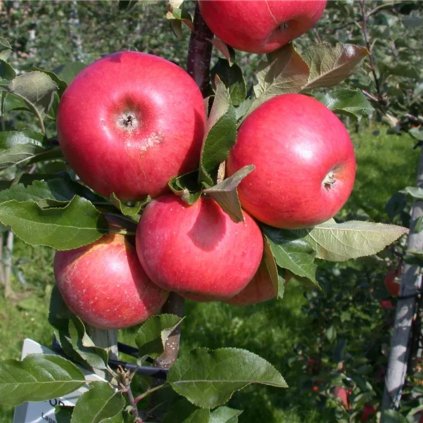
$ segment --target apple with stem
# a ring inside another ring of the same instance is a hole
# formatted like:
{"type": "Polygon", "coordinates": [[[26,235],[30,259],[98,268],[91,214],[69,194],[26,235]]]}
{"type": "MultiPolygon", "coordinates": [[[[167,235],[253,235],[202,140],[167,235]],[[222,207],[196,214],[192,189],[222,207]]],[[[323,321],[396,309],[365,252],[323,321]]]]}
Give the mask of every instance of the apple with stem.
{"type": "Polygon", "coordinates": [[[353,188],[356,169],[354,148],[346,128],[336,115],[316,99],[300,94],[283,94],[275,97],[265,102],[246,117],[239,130],[236,143],[230,153],[227,164],[227,171],[230,176],[245,165],[253,164],[256,169],[239,184],[238,191],[242,207],[256,219],[274,227],[291,229],[309,227],[322,223],[335,215],[348,199],[353,188]]]}
{"type": "Polygon", "coordinates": [[[326,0],[285,0],[281,1],[251,0],[247,1],[237,0],[199,0],[199,6],[201,14],[211,31],[225,43],[238,50],[255,53],[268,53],[280,48],[312,28],[320,18],[326,6],[326,0]]]}
{"type": "Polygon", "coordinates": [[[167,183],[173,177],[197,168],[200,155],[205,123],[205,112],[201,92],[189,74],[175,64],[157,56],[133,51],[122,51],[104,57],[85,68],[72,82],[64,92],[59,105],[57,121],[58,138],[63,154],[83,182],[102,195],[107,196],[113,193],[122,200],[139,200],[147,195],[156,196],[167,190],[167,183]]]}
{"type": "Polygon", "coordinates": [[[151,282],[139,263],[135,248],[122,234],[110,234],[91,244],[73,250],[56,252],[54,260],[54,270],[57,286],[65,302],[71,311],[90,325],[102,329],[118,329],[135,325],[158,313],[167,298],[168,293],[151,282]]]}
{"type": "Polygon", "coordinates": [[[252,218],[244,212],[244,222],[235,223],[213,199],[201,196],[192,206],[187,204],[175,195],[164,195],[153,200],[146,208],[137,227],[136,246],[140,261],[147,274],[157,285],[166,290],[173,291],[194,300],[222,300],[232,297],[242,290],[253,277],[259,266],[263,253],[263,239],[260,229],[252,218]]]}

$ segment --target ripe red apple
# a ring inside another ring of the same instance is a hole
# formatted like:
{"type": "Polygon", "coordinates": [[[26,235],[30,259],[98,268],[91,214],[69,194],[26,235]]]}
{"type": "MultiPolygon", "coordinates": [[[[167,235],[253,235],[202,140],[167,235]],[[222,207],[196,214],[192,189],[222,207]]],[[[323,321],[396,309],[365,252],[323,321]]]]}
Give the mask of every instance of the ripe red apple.
{"type": "Polygon", "coordinates": [[[146,208],[138,225],[136,237],[137,252],[142,265],[150,279],[164,289],[177,292],[192,299],[207,300],[231,298],[242,290],[252,278],[258,269],[263,253],[263,240],[261,232],[256,223],[248,214],[244,213],[244,222],[235,223],[213,199],[202,197],[190,206],[174,195],[166,195],[153,200],[146,208]]]}
{"type": "Polygon", "coordinates": [[[356,167],[353,144],[345,127],[335,114],[315,99],[301,94],[286,94],[274,97],[261,105],[248,116],[242,124],[238,134],[237,141],[228,158],[227,167],[229,176],[246,165],[254,164],[256,169],[242,181],[238,189],[240,200],[244,209],[257,219],[271,226],[290,229],[314,226],[333,217],[345,203],[353,188],[356,167]]]}
{"type": "Polygon", "coordinates": [[[386,289],[391,296],[396,297],[399,295],[400,291],[400,282],[399,277],[401,273],[401,268],[399,267],[395,269],[390,269],[387,273],[384,278],[384,284],[386,288],[386,289]]]}
{"type": "Polygon", "coordinates": [[[395,307],[391,300],[387,299],[381,299],[379,302],[380,305],[382,309],[389,310],[394,308],[395,307]]]}
{"type": "Polygon", "coordinates": [[[125,51],[109,55],[91,64],[80,73],[68,87],[60,101],[57,121],[58,137],[64,155],[83,182],[101,194],[107,196],[114,193],[122,200],[137,200],[147,195],[156,196],[166,190],[170,178],[195,169],[198,165],[205,122],[205,113],[201,92],[191,77],[182,68],[160,57],[139,52],[125,51]]]}
{"type": "Polygon", "coordinates": [[[138,260],[135,247],[125,239],[123,235],[114,234],[105,236],[95,243],[68,251],[58,251],[55,256],[54,263],[54,270],[58,288],[65,302],[71,311],[92,326],[105,329],[122,328],[135,325],[145,320],[150,316],[159,312],[169,294],[151,282],[143,270],[138,260]]]}
{"type": "Polygon", "coordinates": [[[320,18],[326,6],[326,0],[294,0],[272,1],[258,0],[254,1],[232,0],[227,1],[221,0],[199,0],[200,11],[203,18],[213,33],[227,44],[238,50],[255,53],[268,53],[281,47],[312,28],[320,18]]]}
{"type": "Polygon", "coordinates": [[[344,387],[336,386],[333,391],[334,396],[338,399],[346,410],[350,409],[349,408],[349,399],[350,391],[348,390],[344,387]]]}

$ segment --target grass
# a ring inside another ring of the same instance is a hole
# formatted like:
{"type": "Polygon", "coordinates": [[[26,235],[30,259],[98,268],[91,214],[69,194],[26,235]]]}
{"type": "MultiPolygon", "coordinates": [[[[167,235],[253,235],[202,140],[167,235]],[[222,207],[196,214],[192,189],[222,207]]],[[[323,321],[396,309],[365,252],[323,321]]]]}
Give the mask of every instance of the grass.
{"type": "MultiPolygon", "coordinates": [[[[294,282],[288,286],[284,300],[278,303],[258,305],[246,308],[237,308],[218,303],[188,303],[183,329],[182,351],[198,346],[205,346],[214,348],[227,346],[245,348],[264,357],[279,369],[291,387],[286,390],[277,390],[272,388],[251,386],[233,396],[230,406],[245,410],[240,419],[241,423],[262,421],[268,423],[317,423],[322,421],[329,423],[337,421],[333,410],[316,407],[311,392],[305,390],[301,383],[301,370],[293,359],[297,353],[295,349],[310,333],[310,317],[302,311],[305,301],[303,287],[294,282]]],[[[358,164],[357,182],[353,193],[346,206],[345,215],[368,215],[372,220],[387,221],[388,217],[384,211],[384,205],[394,192],[408,185],[414,185],[419,151],[413,150],[413,140],[406,135],[390,135],[381,130],[369,128],[353,134],[358,164]]],[[[48,297],[53,281],[51,266],[52,251],[41,248],[33,248],[16,241],[15,259],[15,269],[20,270],[25,277],[27,284],[23,286],[15,280],[14,286],[18,297],[14,300],[0,300],[0,359],[19,358],[23,339],[27,336],[49,346],[52,330],[47,322],[48,297]]],[[[11,410],[0,410],[0,423],[11,421],[11,410]]],[[[129,330],[122,333],[122,340],[130,344],[134,331],[129,330]]]]}

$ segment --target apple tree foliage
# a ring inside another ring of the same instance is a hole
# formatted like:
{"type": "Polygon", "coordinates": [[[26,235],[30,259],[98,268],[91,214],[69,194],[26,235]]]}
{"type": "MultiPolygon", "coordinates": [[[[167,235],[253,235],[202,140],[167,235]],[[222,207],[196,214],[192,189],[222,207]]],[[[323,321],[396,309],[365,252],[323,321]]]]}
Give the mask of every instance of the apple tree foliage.
{"type": "MultiPolygon", "coordinates": [[[[31,355],[22,360],[6,360],[0,363],[0,405],[15,406],[25,401],[38,401],[63,396],[82,386],[87,388],[74,407],[57,407],[56,419],[60,422],[106,422],[141,421],[155,418],[167,422],[236,422],[242,411],[229,408],[226,404],[234,393],[253,383],[279,388],[287,388],[284,378],[272,364],[250,351],[226,347],[214,349],[198,348],[180,355],[170,369],[163,369],[160,378],[152,364],[165,350],[168,337],[183,324],[180,317],[170,314],[155,315],[139,326],[134,338],[136,348],[130,349],[131,363],[118,362],[109,356],[109,351],[95,345],[82,321],[68,312],[56,291],[52,295],[49,320],[55,332],[55,345],[62,355],[31,355]],[[104,373],[108,382],[94,382],[87,380],[81,368],[104,373]],[[178,397],[177,406],[167,406],[178,397]],[[153,377],[146,375],[153,367],[153,377]]],[[[5,39],[0,42],[1,129],[0,134],[0,224],[10,228],[22,240],[33,246],[47,246],[57,250],[73,249],[94,242],[110,229],[105,219],[110,214],[124,222],[120,230],[131,235],[149,199],[135,203],[124,203],[115,196],[104,198],[82,185],[72,170],[68,168],[59,149],[54,124],[58,104],[61,94],[81,65],[73,63],[54,71],[34,67],[19,70],[10,59],[11,47],[5,39]]],[[[336,87],[360,69],[363,59],[368,60],[369,50],[363,45],[333,42],[330,36],[323,42],[290,44],[269,55],[260,57],[255,69],[255,83],[249,81],[235,52],[218,42],[214,43],[218,57],[212,71],[212,93],[207,99],[209,107],[208,125],[198,171],[169,180],[170,189],[190,204],[203,194],[214,198],[235,222],[242,219],[236,186],[254,168],[249,165],[225,180],[221,166],[235,142],[237,130],[244,118],[263,102],[276,95],[295,92],[314,95],[336,112],[357,120],[369,114],[375,101],[358,89],[336,87]]],[[[301,280],[318,286],[315,269],[324,261],[340,262],[377,253],[406,233],[405,227],[363,221],[329,221],[312,228],[288,231],[261,225],[267,246],[264,260],[282,301],[286,270],[301,280]]],[[[192,11],[183,2],[170,2],[167,18],[177,34],[184,25],[192,28],[192,11]]],[[[121,2],[122,7],[131,7],[133,2],[121,2]]]]}

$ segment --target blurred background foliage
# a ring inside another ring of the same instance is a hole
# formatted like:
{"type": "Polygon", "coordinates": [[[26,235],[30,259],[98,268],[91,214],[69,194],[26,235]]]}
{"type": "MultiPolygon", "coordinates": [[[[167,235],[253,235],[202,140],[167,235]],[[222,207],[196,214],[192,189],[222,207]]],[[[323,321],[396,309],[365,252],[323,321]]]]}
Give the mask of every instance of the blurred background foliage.
{"type": "MultiPolygon", "coordinates": [[[[322,264],[317,274],[322,290],[312,289],[295,280],[288,282],[283,300],[239,309],[219,303],[188,303],[182,338],[182,348],[234,346],[246,348],[266,358],[282,372],[291,388],[278,393],[270,388],[249,388],[234,397],[229,405],[245,410],[239,422],[294,423],[376,421],[374,413],[364,415],[372,406],[376,411],[380,405],[395,301],[384,288],[383,279],[388,269],[397,267],[404,249],[401,242],[377,256],[341,264],[322,264]],[[347,392],[348,402],[343,402],[334,394],[340,386],[347,392]]],[[[397,193],[405,187],[415,185],[418,157],[417,143],[422,140],[423,3],[418,1],[372,1],[332,0],[317,27],[295,42],[300,49],[312,42],[353,43],[367,46],[371,54],[359,70],[342,85],[348,88],[360,88],[376,110],[369,118],[358,122],[349,117],[344,119],[350,129],[356,148],[358,168],[356,187],[348,203],[339,215],[339,219],[365,219],[406,224],[411,199],[397,193]],[[394,199],[385,207],[395,193],[394,199]]],[[[176,36],[165,18],[167,2],[163,1],[4,1],[0,3],[0,37],[12,45],[11,63],[22,71],[38,68],[60,72],[64,79],[70,79],[81,62],[87,64],[104,54],[123,49],[133,49],[160,55],[185,67],[189,30],[183,27],[182,36],[176,36]]],[[[54,281],[52,270],[52,251],[45,248],[33,248],[16,239],[12,250],[7,246],[7,232],[2,235],[1,267],[8,266],[7,256],[12,258],[10,269],[12,294],[0,297],[0,359],[18,357],[23,338],[30,337],[47,345],[51,342],[52,331],[47,322],[48,300],[54,281]]],[[[418,412],[412,409],[420,404],[419,369],[418,365],[408,385],[401,413],[411,421],[418,421],[418,412]]],[[[247,81],[252,82],[259,56],[237,52],[237,62],[243,70],[247,81]]],[[[16,128],[21,117],[1,116],[3,129],[16,128]]],[[[121,332],[122,341],[131,344],[135,329],[121,332]]],[[[0,412],[0,422],[10,422],[11,411],[0,412]]],[[[47,128],[52,135],[55,131],[53,118],[47,128]]],[[[193,12],[195,4],[190,0],[188,10],[193,12]]],[[[214,51],[213,64],[220,55],[214,51]]]]}

